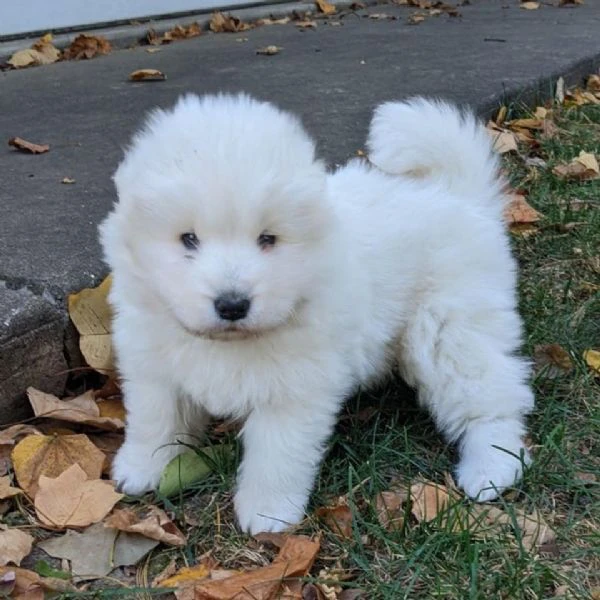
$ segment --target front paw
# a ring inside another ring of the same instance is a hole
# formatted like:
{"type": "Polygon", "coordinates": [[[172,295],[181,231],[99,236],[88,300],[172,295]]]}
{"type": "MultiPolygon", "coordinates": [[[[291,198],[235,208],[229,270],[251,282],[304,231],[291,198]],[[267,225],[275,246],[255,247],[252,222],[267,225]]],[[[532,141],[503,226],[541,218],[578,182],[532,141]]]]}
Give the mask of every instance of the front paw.
{"type": "Polygon", "coordinates": [[[306,505],[308,498],[304,495],[290,495],[283,493],[271,493],[255,488],[241,487],[236,493],[234,501],[235,511],[238,522],[242,530],[253,535],[262,532],[281,532],[298,523],[304,518],[306,505]]]}
{"type": "Polygon", "coordinates": [[[125,442],[114,458],[111,476],[116,481],[119,490],[129,495],[140,495],[157,487],[166,462],[159,457],[153,456],[154,448],[125,442]]]}
{"type": "Polygon", "coordinates": [[[513,486],[521,479],[523,471],[523,464],[527,465],[531,461],[528,451],[520,446],[508,452],[487,444],[476,452],[471,451],[463,454],[457,468],[457,483],[465,492],[468,496],[479,502],[485,502],[495,499],[508,488],[513,486]]]}

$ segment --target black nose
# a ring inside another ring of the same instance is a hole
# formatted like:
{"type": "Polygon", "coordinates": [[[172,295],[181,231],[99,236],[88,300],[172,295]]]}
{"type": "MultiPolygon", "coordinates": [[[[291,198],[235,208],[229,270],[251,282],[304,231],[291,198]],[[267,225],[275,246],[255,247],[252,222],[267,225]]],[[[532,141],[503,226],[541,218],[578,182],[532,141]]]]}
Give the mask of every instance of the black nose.
{"type": "Polygon", "coordinates": [[[236,321],[244,318],[248,313],[250,306],[250,300],[244,295],[234,292],[226,292],[217,297],[214,302],[215,309],[220,318],[230,321],[236,321]]]}

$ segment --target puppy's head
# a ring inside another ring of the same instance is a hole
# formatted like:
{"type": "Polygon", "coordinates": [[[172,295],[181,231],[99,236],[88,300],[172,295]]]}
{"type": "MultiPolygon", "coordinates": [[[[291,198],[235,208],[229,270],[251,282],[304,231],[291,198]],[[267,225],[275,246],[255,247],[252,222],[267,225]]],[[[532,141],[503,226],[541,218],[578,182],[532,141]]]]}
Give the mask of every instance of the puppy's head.
{"type": "Polygon", "coordinates": [[[332,225],[332,215],[324,197],[325,169],[315,158],[315,145],[295,118],[266,103],[242,96],[184,96],[171,111],[154,111],[143,130],[136,135],[114,177],[120,201],[101,227],[101,238],[107,260],[119,280],[127,279],[141,294],[153,298],[159,309],[168,312],[182,328],[193,334],[216,339],[237,339],[261,334],[292,322],[322,278],[323,246],[332,225]]]}

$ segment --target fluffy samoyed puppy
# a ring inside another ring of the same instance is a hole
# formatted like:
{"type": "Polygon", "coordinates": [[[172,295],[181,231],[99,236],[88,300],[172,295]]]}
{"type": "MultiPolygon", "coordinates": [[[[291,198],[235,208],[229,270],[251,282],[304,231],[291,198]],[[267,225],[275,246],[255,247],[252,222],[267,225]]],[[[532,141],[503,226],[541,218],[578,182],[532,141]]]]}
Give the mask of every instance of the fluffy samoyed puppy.
{"type": "Polygon", "coordinates": [[[115,280],[110,298],[115,310],[114,337],[128,417],[125,441],[114,462],[113,475],[127,494],[139,494],[155,487],[166,464],[183,449],[175,440],[200,434],[210,416],[243,418],[243,458],[238,474],[235,508],[240,527],[249,532],[278,531],[302,520],[313,483],[344,399],[397,365],[448,441],[459,444],[458,483],[470,497],[489,501],[518,480],[529,455],[523,446],[524,418],[533,406],[526,361],[517,356],[522,326],[516,309],[515,268],[502,218],[504,196],[489,138],[475,118],[446,103],[421,99],[383,104],[375,112],[368,139],[369,161],[356,159],[331,174],[315,156],[315,144],[296,117],[245,95],[185,96],[170,110],[156,110],[135,137],[114,177],[119,200],[101,227],[101,241],[115,280]]]}

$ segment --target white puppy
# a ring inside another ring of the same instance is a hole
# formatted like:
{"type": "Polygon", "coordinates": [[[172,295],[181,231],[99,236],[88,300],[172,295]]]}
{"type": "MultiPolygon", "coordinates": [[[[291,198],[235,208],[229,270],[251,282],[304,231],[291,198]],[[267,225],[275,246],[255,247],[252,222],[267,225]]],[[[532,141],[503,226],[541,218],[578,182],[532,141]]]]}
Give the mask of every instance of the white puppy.
{"type": "Polygon", "coordinates": [[[186,434],[200,434],[209,415],[243,417],[243,457],[234,503],[239,524],[246,531],[280,530],[303,519],[311,488],[341,404],[358,387],[386,373],[396,362],[447,439],[459,444],[458,482],[469,496],[490,500],[520,477],[527,453],[523,446],[524,416],[533,406],[525,361],[515,355],[519,347],[521,324],[516,310],[515,267],[502,220],[503,196],[487,134],[475,120],[447,104],[419,99],[379,106],[372,122],[368,144],[372,165],[357,159],[330,175],[315,155],[314,143],[294,116],[243,95],[196,97],[184,96],[172,110],[154,112],[134,140],[115,176],[119,202],[101,227],[102,245],[115,277],[111,300],[116,311],[114,334],[128,415],[126,441],[115,459],[113,475],[126,493],[137,494],[154,488],[164,467],[182,448],[173,442],[186,434]]]}

